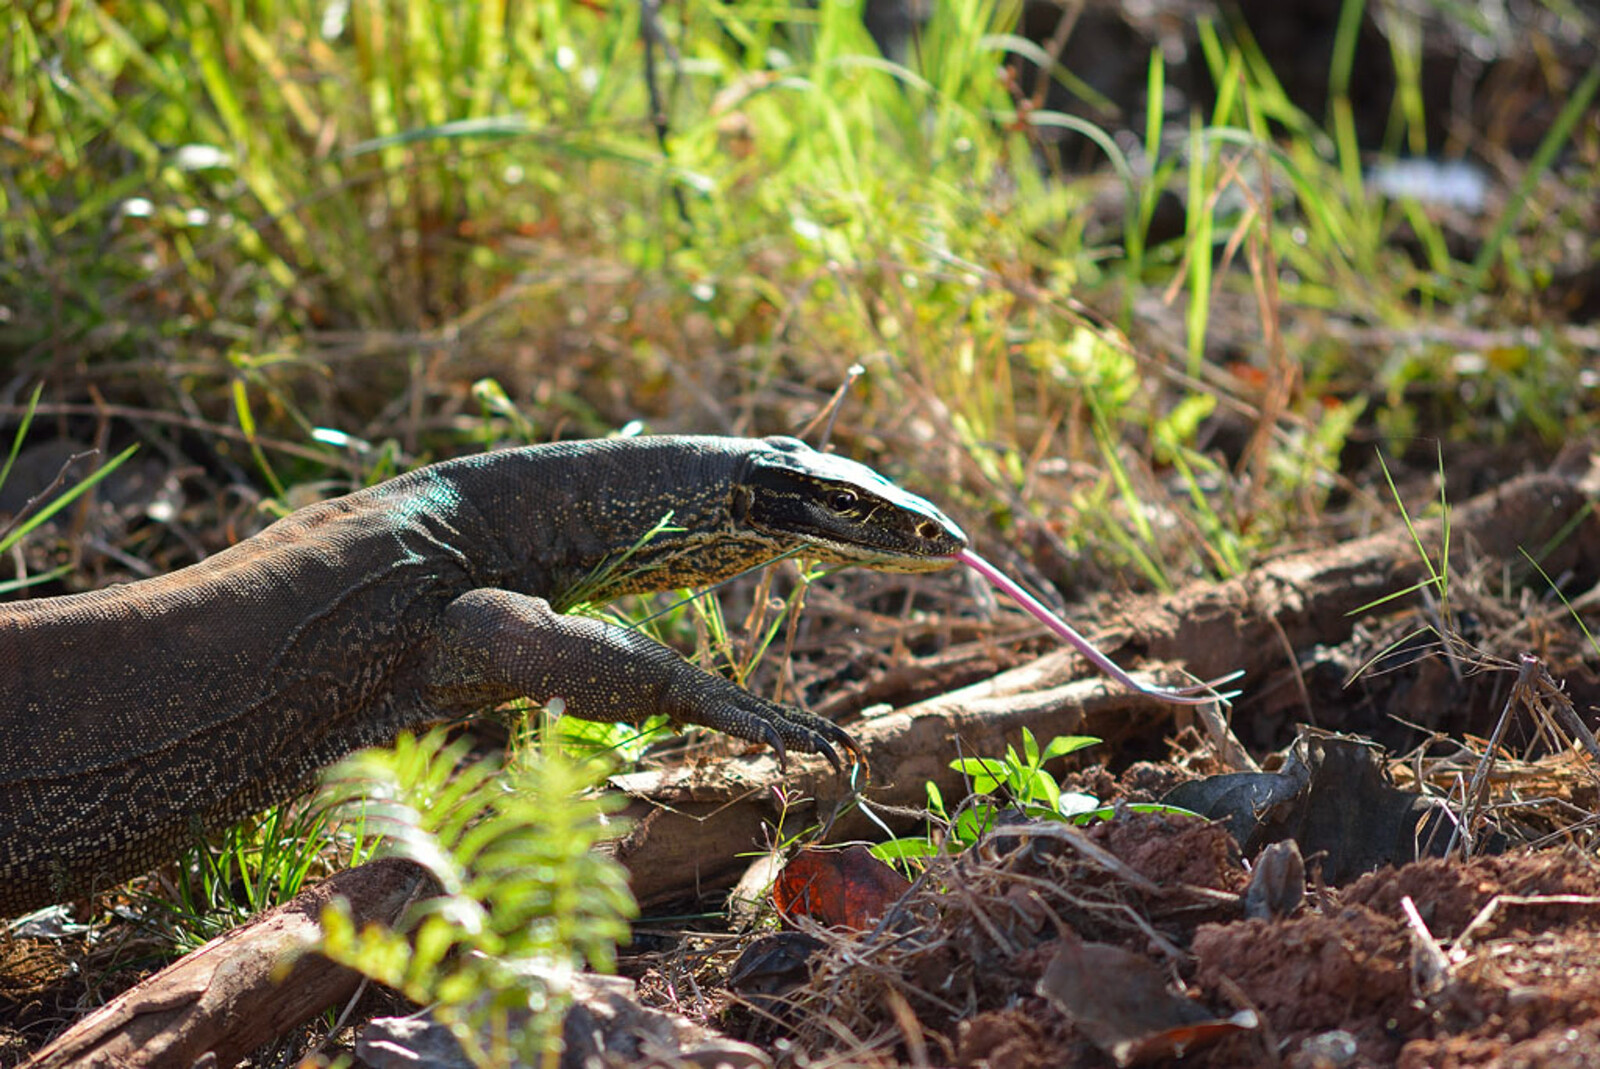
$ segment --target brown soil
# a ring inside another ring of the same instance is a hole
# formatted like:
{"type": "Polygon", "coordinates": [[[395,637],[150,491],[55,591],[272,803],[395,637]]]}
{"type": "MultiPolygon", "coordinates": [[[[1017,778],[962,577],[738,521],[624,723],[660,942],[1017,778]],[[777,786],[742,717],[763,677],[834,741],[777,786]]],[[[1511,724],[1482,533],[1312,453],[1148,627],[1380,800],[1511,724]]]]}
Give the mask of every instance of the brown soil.
{"type": "MultiPolygon", "coordinates": [[[[847,1057],[864,1065],[916,1062],[913,1046],[927,1051],[933,1064],[968,1066],[1105,1066],[1119,1064],[1070,1017],[1038,993],[1041,978],[1056,955],[1086,939],[1135,953],[1162,971],[1172,992],[1224,1019],[1242,1009],[1257,1013],[1259,1026],[1192,1041],[1183,1063],[1204,1068],[1249,1065],[1332,1066],[1600,1065],[1600,896],[1600,865],[1575,851],[1551,850],[1467,861],[1428,859],[1366,875],[1344,889],[1326,889],[1293,915],[1262,920],[1242,917],[1238,896],[1250,874],[1215,827],[1183,819],[1132,815],[1089,831],[1089,838],[1160,889],[1153,896],[1052,842],[1024,842],[1002,857],[953,861],[948,874],[957,891],[913,895],[902,908],[919,923],[889,939],[837,939],[814,964],[812,983],[789,994],[799,1013],[802,1047],[830,1047],[822,1021],[880,1041],[877,1050],[855,1050],[847,1057]],[[1408,896],[1443,956],[1436,973],[1416,967],[1422,935],[1409,925],[1400,903],[1408,896]],[[898,993],[906,1001],[898,1017],[890,1015],[898,993]]],[[[1128,1026],[1156,1048],[1141,1061],[1167,1063],[1187,1033],[1154,1019],[1128,1026]]],[[[1152,1001],[1129,969],[1105,972],[1099,997],[1152,1001]]]]}

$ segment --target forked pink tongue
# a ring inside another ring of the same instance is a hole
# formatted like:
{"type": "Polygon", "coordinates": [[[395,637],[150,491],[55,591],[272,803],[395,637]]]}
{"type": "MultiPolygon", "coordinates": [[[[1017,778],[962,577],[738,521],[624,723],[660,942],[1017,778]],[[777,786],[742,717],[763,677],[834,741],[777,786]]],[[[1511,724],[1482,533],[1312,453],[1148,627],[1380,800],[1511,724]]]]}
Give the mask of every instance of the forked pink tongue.
{"type": "Polygon", "coordinates": [[[1087,639],[1019,585],[970,549],[964,549],[956,555],[956,559],[972,568],[1020,605],[1053,632],[1070,644],[1103,673],[1126,688],[1162,701],[1178,704],[1199,705],[1238,696],[1242,692],[1237,690],[1218,693],[1214,688],[1241,678],[1245,672],[1240,670],[1205,683],[1174,689],[1151,686],[1140,682],[1118,666],[1087,639]]]}

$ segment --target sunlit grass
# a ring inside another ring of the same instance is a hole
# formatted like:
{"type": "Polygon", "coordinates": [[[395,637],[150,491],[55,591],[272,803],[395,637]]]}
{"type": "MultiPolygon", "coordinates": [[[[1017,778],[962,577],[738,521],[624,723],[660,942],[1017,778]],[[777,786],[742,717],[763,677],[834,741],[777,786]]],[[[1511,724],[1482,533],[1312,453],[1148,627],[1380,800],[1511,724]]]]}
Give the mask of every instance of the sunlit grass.
{"type": "MultiPolygon", "coordinates": [[[[1026,100],[1009,70],[1025,55],[1081,96],[1090,91],[1041,46],[1013,35],[1017,4],[966,0],[937,4],[903,64],[880,55],[850,4],[688,2],[658,13],[637,5],[274,2],[245,8],[190,2],[13,10],[3,105],[24,136],[8,140],[0,280],[15,306],[10,338],[31,366],[181,353],[202,370],[172,384],[170,395],[247,429],[253,469],[279,500],[300,471],[278,469],[256,444],[258,429],[398,441],[414,455],[616,427],[616,414],[579,389],[555,389],[470,421],[472,381],[520,360],[506,397],[559,377],[569,343],[648,426],[768,431],[794,407],[723,399],[827,392],[858,362],[866,369],[845,410],[842,438],[885,451],[873,459],[913,486],[994,518],[1001,537],[1030,522],[1062,528],[1069,548],[1163,589],[1189,575],[1232,575],[1314,513],[1336,480],[1343,437],[1364,419],[1391,437],[1421,432],[1408,387],[1454,390],[1461,420],[1487,413],[1555,442],[1588,424],[1582,404],[1550,386],[1576,373],[1582,350],[1556,336],[1492,357],[1481,385],[1463,379],[1457,349],[1416,340],[1432,322],[1458,326],[1498,287],[1531,288],[1526,204],[1576,137],[1595,78],[1583,80],[1472,262],[1456,260],[1436,219],[1417,203],[1370,196],[1349,94],[1363,4],[1342,6],[1324,116],[1298,109],[1257,44],[1236,26],[1200,23],[1196,42],[1216,96],[1181,117],[1162,110],[1168,72],[1158,52],[1145,61],[1149,101],[1133,140],[1026,100]],[[1120,227],[1090,238],[1094,176],[1056,171],[1048,145],[1064,130],[1096,144],[1123,199],[1120,227]],[[1258,422],[1244,456],[1223,459],[1205,445],[1208,419],[1226,409],[1258,422]],[[1098,469],[1098,483],[1037,501],[1041,458],[1098,469]],[[1327,317],[1390,333],[1396,344],[1353,351],[1315,330],[1327,317]],[[1154,342],[1134,313],[1140,299],[1165,299],[1182,330],[1179,344],[1154,342]],[[1185,202],[1183,237],[1152,248],[1147,231],[1164,192],[1185,202]],[[377,352],[358,391],[340,384],[343,354],[361,337],[377,352]],[[1238,299],[1255,320],[1218,332],[1217,307],[1238,299]],[[940,443],[943,471],[922,470],[910,441],[940,443]],[[713,403],[685,411],[684,368],[713,403]],[[961,485],[946,486],[950,450],[968,459],[961,485]],[[1414,235],[1421,260],[1395,245],[1401,231],[1414,235]],[[1247,378],[1221,372],[1223,360],[1246,364],[1247,378]]],[[[1386,149],[1426,151],[1415,39],[1396,34],[1389,57],[1398,81],[1386,149]]]]}
{"type": "Polygon", "coordinates": [[[367,829],[361,814],[337,815],[324,805],[294,801],[277,805],[230,828],[210,840],[192,844],[177,861],[177,882],[149,881],[146,891],[137,897],[147,923],[159,930],[178,952],[189,952],[263,911],[290,901],[307,885],[337,869],[368,861],[378,844],[377,835],[367,829]]]}

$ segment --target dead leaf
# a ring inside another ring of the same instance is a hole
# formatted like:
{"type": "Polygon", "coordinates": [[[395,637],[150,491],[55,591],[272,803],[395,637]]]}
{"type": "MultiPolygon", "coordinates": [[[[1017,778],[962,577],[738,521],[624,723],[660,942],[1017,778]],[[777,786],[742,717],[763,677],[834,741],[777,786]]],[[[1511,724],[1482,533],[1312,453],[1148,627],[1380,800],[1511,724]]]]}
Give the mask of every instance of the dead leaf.
{"type": "Polygon", "coordinates": [[[1065,939],[1035,989],[1067,1017],[1074,1026],[1122,1067],[1178,1057],[1228,1035],[1258,1027],[1256,1013],[1246,1010],[1226,1018],[1215,1018],[1203,1005],[1172,992],[1163,971],[1146,958],[1112,945],[1065,939]]]}
{"type": "Polygon", "coordinates": [[[841,850],[808,848],[801,851],[786,865],[774,884],[773,896],[776,907],[787,920],[806,915],[824,926],[863,930],[872,926],[910,887],[909,881],[892,868],[872,855],[865,846],[854,845],[841,850]]]}

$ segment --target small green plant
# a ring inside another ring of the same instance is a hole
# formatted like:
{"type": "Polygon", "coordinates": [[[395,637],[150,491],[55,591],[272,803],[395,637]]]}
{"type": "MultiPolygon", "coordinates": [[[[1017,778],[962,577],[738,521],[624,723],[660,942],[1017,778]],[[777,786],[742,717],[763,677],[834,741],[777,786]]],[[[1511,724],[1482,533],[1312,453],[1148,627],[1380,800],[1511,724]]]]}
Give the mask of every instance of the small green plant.
{"type": "MultiPolygon", "coordinates": [[[[1099,800],[1075,792],[1063,793],[1057,780],[1042,767],[1046,762],[1098,744],[1103,740],[1092,736],[1056,736],[1041,750],[1031,730],[1022,728],[1022,753],[1008,743],[1004,759],[979,757],[961,758],[951,762],[950,767],[970,778],[973,795],[1003,795],[1011,805],[1030,816],[1071,816],[1097,806],[1099,800]]],[[[992,819],[995,810],[991,807],[987,815],[992,819]]]]}
{"type": "Polygon", "coordinates": [[[365,808],[370,823],[388,836],[385,853],[408,858],[428,870],[443,892],[416,905],[396,930],[372,923],[360,929],[340,902],[324,911],[321,953],[426,1005],[452,1031],[476,1066],[503,1067],[519,1058],[533,1064],[558,1055],[562,1017],[568,998],[561,979],[586,965],[601,971],[613,968],[616,944],[627,938],[635,908],[622,867],[591,848],[617,831],[602,821],[621,802],[591,790],[604,773],[601,765],[569,759],[556,747],[523,750],[508,759],[465,760],[468,744],[437,730],[419,738],[404,735],[391,749],[363,751],[338,765],[331,780],[337,798],[365,808]]]}
{"type": "MultiPolygon", "coordinates": [[[[1009,744],[1003,758],[970,757],[953,760],[949,766],[970,778],[971,796],[951,814],[936,783],[926,783],[931,815],[946,828],[950,851],[958,852],[972,846],[983,835],[1009,820],[1045,819],[1084,825],[1112,818],[1116,810],[1086,792],[1063,792],[1058,781],[1042,767],[1046,762],[1098,744],[1103,740],[1092,736],[1056,736],[1041,749],[1030,729],[1022,728],[1022,752],[1009,744]]],[[[873,848],[874,854],[884,861],[901,861],[937,855],[940,846],[932,836],[892,839],[873,848]]],[[[1144,803],[1136,803],[1118,807],[1128,812],[1194,815],[1178,807],[1144,803]]]]}

